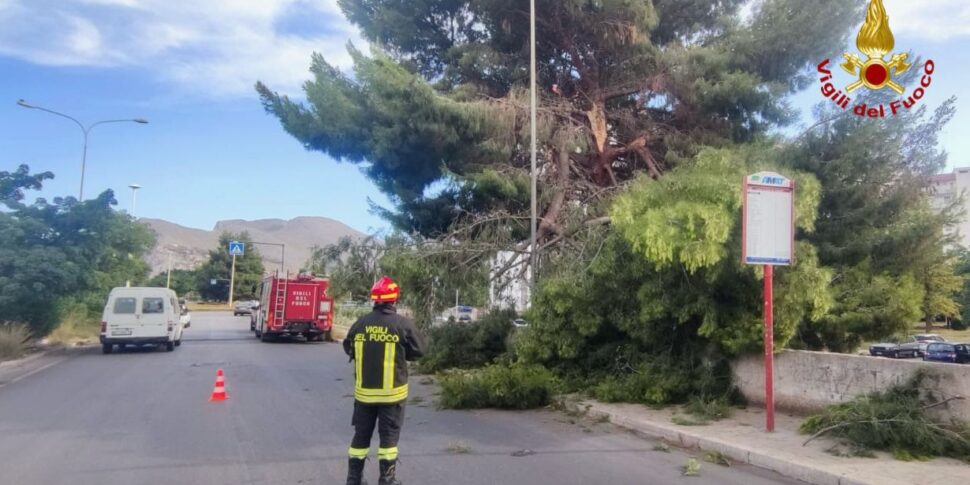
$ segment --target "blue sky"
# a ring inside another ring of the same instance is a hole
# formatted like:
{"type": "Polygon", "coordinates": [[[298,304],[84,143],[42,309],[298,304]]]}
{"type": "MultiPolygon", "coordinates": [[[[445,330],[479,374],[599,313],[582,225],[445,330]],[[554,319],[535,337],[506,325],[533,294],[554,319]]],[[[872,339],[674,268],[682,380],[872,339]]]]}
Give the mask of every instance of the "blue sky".
{"type": "MultiPolygon", "coordinates": [[[[369,213],[367,198],[385,206],[388,202],[353,165],[335,163],[319,153],[306,151],[263,111],[251,86],[259,79],[278,90],[299,97],[313,50],[345,69],[350,66],[345,43],[365,44],[340,13],[335,0],[198,0],[191,2],[164,0],[0,0],[0,161],[0,169],[8,170],[21,163],[58,174],[41,195],[77,194],[82,137],[77,127],[66,120],[15,105],[17,98],[66,113],[86,122],[108,119],[143,117],[151,124],[108,124],[91,132],[85,193],[89,196],[114,187],[122,209],[130,208],[129,183],[141,183],[136,214],[207,229],[220,219],[290,218],[305,215],[333,217],[363,231],[385,228],[384,222],[369,213]]],[[[939,68],[925,102],[933,106],[952,94],[970,98],[970,68],[964,51],[970,46],[970,2],[950,0],[920,2],[885,0],[899,49],[934,58],[939,68]]],[[[953,165],[970,165],[970,106],[961,98],[957,118],[943,137],[953,165]]],[[[792,99],[805,112],[820,99],[815,86],[792,99]]]]}

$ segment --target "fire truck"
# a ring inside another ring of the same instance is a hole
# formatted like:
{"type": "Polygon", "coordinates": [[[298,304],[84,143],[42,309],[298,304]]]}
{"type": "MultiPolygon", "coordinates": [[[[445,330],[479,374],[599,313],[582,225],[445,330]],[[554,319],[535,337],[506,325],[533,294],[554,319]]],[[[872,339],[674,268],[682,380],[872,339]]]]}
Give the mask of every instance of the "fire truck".
{"type": "Polygon", "coordinates": [[[263,343],[281,337],[296,337],[301,336],[310,341],[332,340],[331,335],[334,318],[334,309],[333,300],[329,293],[329,279],[315,277],[312,273],[301,273],[292,277],[288,274],[281,278],[278,274],[263,278],[260,288],[260,304],[253,312],[250,328],[263,343]]]}

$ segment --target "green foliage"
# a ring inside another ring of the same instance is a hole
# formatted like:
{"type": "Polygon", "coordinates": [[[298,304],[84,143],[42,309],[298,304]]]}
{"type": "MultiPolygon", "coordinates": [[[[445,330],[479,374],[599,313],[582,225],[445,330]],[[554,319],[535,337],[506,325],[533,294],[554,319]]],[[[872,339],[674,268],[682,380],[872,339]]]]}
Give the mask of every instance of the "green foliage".
{"type": "Polygon", "coordinates": [[[732,409],[731,404],[726,396],[709,397],[701,396],[692,396],[685,410],[695,418],[706,421],[718,421],[730,417],[732,413],[732,409]]]}
{"type": "MultiPolygon", "coordinates": [[[[184,298],[185,296],[198,291],[199,283],[199,270],[172,269],[171,274],[171,279],[170,288],[175,291],[180,298],[184,298]]],[[[169,280],[169,276],[167,272],[163,272],[154,276],[147,282],[147,286],[156,287],[165,287],[169,280]]]]}
{"type": "Polygon", "coordinates": [[[453,409],[497,408],[504,409],[530,409],[548,405],[557,388],[557,378],[548,370],[540,366],[517,364],[494,364],[481,369],[469,371],[463,370],[455,370],[442,375],[440,379],[441,390],[440,403],[443,408],[453,409]]]}
{"type": "Polygon", "coordinates": [[[85,305],[91,314],[99,313],[109,290],[113,287],[142,281],[150,271],[143,255],[154,245],[154,236],[147,227],[112,209],[116,202],[110,190],[82,203],[73,198],[38,199],[29,205],[23,203],[24,190],[39,188],[44,180],[51,178],[51,174],[28,175],[29,169],[23,166],[14,173],[0,172],[0,184],[3,188],[3,203],[10,210],[0,213],[0,321],[13,321],[29,324],[33,336],[44,336],[57,325],[65,298],[85,305]]]}
{"type": "Polygon", "coordinates": [[[824,347],[837,352],[851,352],[864,342],[876,340],[905,332],[922,316],[920,310],[924,297],[924,290],[910,273],[896,276],[887,273],[874,274],[869,263],[863,262],[855,266],[844,269],[841,278],[833,282],[832,289],[836,302],[828,315],[809,325],[805,325],[799,335],[804,343],[809,337],[818,339],[809,348],[824,347]]]}
{"type": "Polygon", "coordinates": [[[802,234],[802,239],[816,247],[820,265],[833,270],[832,293],[835,303],[829,315],[821,319],[802,321],[798,330],[796,347],[851,351],[863,341],[885,338],[904,329],[927,313],[954,313],[955,279],[946,273],[950,258],[943,250],[951,241],[943,227],[954,222],[956,205],[937,211],[930,208],[925,195],[929,177],[945,167],[946,155],[939,145],[939,133],[954,114],[953,100],[949,100],[931,113],[923,109],[907,112],[895,123],[874,123],[825,111],[819,113],[819,118],[835,120],[818,125],[784,148],[782,157],[795,169],[815,174],[823,188],[814,232],[802,234]]]}
{"type": "Polygon", "coordinates": [[[339,301],[349,298],[359,302],[368,302],[371,287],[381,276],[379,266],[384,247],[373,235],[359,240],[345,235],[336,243],[321,247],[314,247],[310,259],[306,264],[309,271],[319,275],[324,275],[331,280],[331,295],[339,301]]]}
{"type": "Polygon", "coordinates": [[[250,235],[245,231],[241,233],[223,232],[220,236],[218,246],[209,252],[209,260],[198,269],[197,286],[200,296],[207,301],[227,301],[229,296],[229,287],[233,259],[228,252],[228,246],[231,241],[239,241],[245,243],[245,254],[241,257],[236,257],[233,301],[257,298],[259,284],[264,274],[264,269],[260,253],[253,243],[250,235]],[[216,280],[216,284],[212,284],[212,280],[216,280]]]}
{"type": "MultiPolygon", "coordinates": [[[[545,167],[566,163],[581,168],[563,176],[544,168],[540,209],[553,225],[563,222],[563,201],[586,203],[591,191],[616,186],[646,172],[655,175],[694,155],[699,144],[719,146],[756,139],[773,127],[794,119],[784,96],[808,85],[807,66],[842,46],[849,26],[857,23],[859,4],[827,0],[809,6],[798,0],[759,1],[747,24],[738,15],[744,0],[658,0],[646,3],[626,0],[537,0],[544,21],[538,23],[538,81],[541,110],[538,131],[541,161],[545,167]]],[[[317,54],[312,59],[313,80],[305,85],[307,103],[295,102],[260,83],[256,87],[266,110],[279,118],[284,128],[309,149],[325,152],[336,160],[364,165],[368,176],[392,199],[396,210],[382,212],[398,229],[427,236],[441,236],[456,222],[480,220],[500,212],[520,216],[528,212],[526,103],[529,19],[518,0],[340,0],[340,7],[376,49],[369,58],[350,46],[355,72],[345,74],[317,54]]]]}
{"type": "Polygon", "coordinates": [[[429,351],[419,362],[419,369],[425,373],[434,373],[453,368],[466,369],[480,367],[491,363],[500,356],[506,353],[509,336],[513,328],[511,321],[516,316],[512,311],[495,311],[488,314],[478,321],[470,323],[449,322],[431,329],[429,336],[429,351]]]}
{"type": "Polygon", "coordinates": [[[17,359],[27,352],[27,343],[30,338],[30,332],[27,326],[19,324],[4,323],[0,323],[0,361],[17,359]]]}
{"type": "Polygon", "coordinates": [[[822,433],[839,438],[856,447],[873,450],[892,451],[895,456],[906,459],[943,456],[970,461],[970,424],[956,420],[944,421],[931,415],[927,407],[937,403],[939,397],[933,392],[928,392],[922,384],[931,377],[921,372],[907,383],[895,386],[884,391],[868,394],[838,405],[831,406],[821,413],[810,417],[802,424],[801,431],[806,434],[822,433]]]}
{"type": "Polygon", "coordinates": [[[488,268],[484,261],[479,259],[467,262],[459,250],[452,250],[443,244],[417,237],[410,238],[397,234],[385,239],[385,252],[380,261],[381,272],[393,278],[401,287],[401,303],[413,310],[417,326],[428,329],[442,310],[454,306],[456,291],[460,294],[460,303],[475,306],[485,306],[488,287],[488,268]]]}
{"type": "Polygon", "coordinates": [[[705,365],[682,358],[662,357],[648,357],[636,367],[628,367],[624,365],[592,385],[589,392],[594,398],[607,402],[619,402],[640,403],[652,406],[686,402],[697,396],[725,396],[730,394],[731,384],[730,372],[726,363],[722,361],[714,365],[705,365]]]}

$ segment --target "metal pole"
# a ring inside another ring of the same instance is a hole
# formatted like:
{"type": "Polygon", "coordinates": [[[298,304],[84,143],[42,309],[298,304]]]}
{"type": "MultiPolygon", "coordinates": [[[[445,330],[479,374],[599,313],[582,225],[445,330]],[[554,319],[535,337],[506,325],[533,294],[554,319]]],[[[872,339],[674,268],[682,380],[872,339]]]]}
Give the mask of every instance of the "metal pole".
{"type": "Polygon", "coordinates": [[[84,144],[83,146],[82,159],[80,180],[79,195],[78,200],[83,202],[83,194],[85,177],[86,163],[86,157],[88,145],[88,140],[89,128],[83,128],[84,144]]]}
{"type": "Polygon", "coordinates": [[[531,169],[531,215],[530,230],[531,234],[530,243],[530,270],[527,274],[530,278],[530,303],[534,298],[538,256],[537,249],[537,130],[536,45],[536,15],[535,0],[530,0],[530,91],[531,169]]]}
{"type": "Polygon", "coordinates": [[[532,196],[532,220],[530,224],[530,231],[532,235],[529,248],[529,284],[530,288],[529,295],[530,302],[534,299],[537,263],[538,263],[538,243],[537,239],[538,225],[538,213],[537,190],[536,158],[538,130],[536,126],[536,113],[537,109],[536,92],[536,0],[529,0],[529,111],[531,138],[531,145],[530,150],[531,154],[532,196]]]}
{"type": "Polygon", "coordinates": [[[773,390],[773,265],[764,265],[764,344],[765,384],[766,427],[766,431],[770,433],[774,431],[775,424],[773,390]]]}
{"type": "Polygon", "coordinates": [[[86,167],[86,158],[88,143],[88,137],[89,133],[94,127],[102,124],[111,123],[132,122],[142,124],[148,124],[148,121],[142,118],[126,119],[116,119],[99,121],[86,126],[74,117],[49,109],[31,104],[22,99],[16,101],[19,106],[30,109],[35,109],[68,119],[72,121],[82,130],[84,141],[82,156],[81,173],[78,201],[83,201],[84,182],[86,167]]]}
{"type": "Polygon", "coordinates": [[[168,263],[168,272],[167,277],[166,288],[169,289],[171,284],[172,259],[172,254],[173,253],[169,252],[168,263]]]}
{"type": "Polygon", "coordinates": [[[229,306],[232,310],[233,303],[234,281],[235,270],[236,262],[236,258],[235,253],[232,257],[232,265],[230,282],[229,295],[229,306]]]}

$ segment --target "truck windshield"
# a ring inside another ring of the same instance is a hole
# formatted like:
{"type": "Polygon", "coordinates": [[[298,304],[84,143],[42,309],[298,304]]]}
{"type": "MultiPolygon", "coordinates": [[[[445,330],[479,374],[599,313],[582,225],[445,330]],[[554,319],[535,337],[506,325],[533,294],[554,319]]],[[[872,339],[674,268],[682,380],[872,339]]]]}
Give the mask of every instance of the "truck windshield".
{"type": "Polygon", "coordinates": [[[136,298],[122,297],[124,298],[116,298],[114,305],[114,314],[134,314],[136,307],[136,298]]]}

